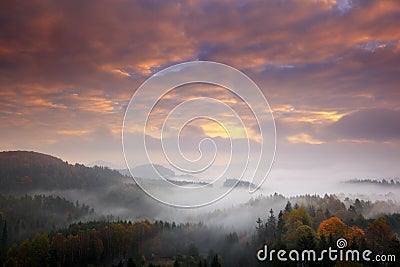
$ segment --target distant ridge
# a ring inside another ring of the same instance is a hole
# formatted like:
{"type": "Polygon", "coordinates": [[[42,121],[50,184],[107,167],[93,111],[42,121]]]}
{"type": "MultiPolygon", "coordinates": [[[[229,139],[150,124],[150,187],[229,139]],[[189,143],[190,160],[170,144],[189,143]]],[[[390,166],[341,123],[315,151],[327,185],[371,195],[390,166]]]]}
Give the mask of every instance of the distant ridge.
{"type": "Polygon", "coordinates": [[[345,183],[360,184],[369,184],[383,186],[396,186],[400,187],[400,180],[397,178],[393,178],[391,179],[353,179],[345,181],[345,183]]]}
{"type": "Polygon", "coordinates": [[[248,181],[244,181],[236,179],[228,179],[230,178],[226,179],[223,185],[225,187],[233,187],[233,186],[237,187],[256,188],[256,185],[248,181]]]}
{"type": "Polygon", "coordinates": [[[151,178],[156,179],[160,177],[160,176],[164,178],[171,178],[175,176],[175,172],[161,165],[157,164],[147,164],[143,165],[140,165],[133,168],[132,172],[135,177],[146,178],[151,178]]]}
{"type": "Polygon", "coordinates": [[[102,167],[106,167],[115,170],[119,170],[123,169],[123,167],[113,163],[101,160],[97,160],[97,161],[92,162],[88,164],[85,165],[89,167],[96,167],[94,166],[102,167]]]}

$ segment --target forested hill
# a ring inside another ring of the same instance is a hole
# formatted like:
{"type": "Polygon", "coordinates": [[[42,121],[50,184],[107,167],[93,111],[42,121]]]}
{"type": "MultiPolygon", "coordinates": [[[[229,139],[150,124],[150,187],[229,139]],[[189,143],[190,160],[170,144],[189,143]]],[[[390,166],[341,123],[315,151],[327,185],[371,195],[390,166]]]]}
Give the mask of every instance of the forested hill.
{"type": "Polygon", "coordinates": [[[113,184],[118,180],[125,179],[119,172],[102,167],[89,167],[79,164],[70,164],[55,157],[35,152],[23,151],[11,151],[9,152],[0,152],[0,193],[12,194],[15,193],[28,193],[34,190],[61,190],[74,189],[89,190],[113,184]]]}

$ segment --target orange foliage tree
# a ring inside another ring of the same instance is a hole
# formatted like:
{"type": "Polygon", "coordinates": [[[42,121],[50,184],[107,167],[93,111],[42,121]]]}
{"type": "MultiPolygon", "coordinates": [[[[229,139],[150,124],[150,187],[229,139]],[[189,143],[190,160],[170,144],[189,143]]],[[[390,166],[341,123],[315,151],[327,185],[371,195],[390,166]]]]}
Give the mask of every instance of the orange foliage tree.
{"type": "Polygon", "coordinates": [[[366,235],[365,236],[365,232],[359,227],[355,226],[352,226],[347,229],[346,239],[350,242],[351,245],[361,244],[366,235]]]}
{"type": "Polygon", "coordinates": [[[329,237],[329,235],[333,235],[332,236],[335,240],[339,238],[344,237],[346,234],[346,225],[343,221],[336,217],[332,217],[330,218],[325,220],[321,222],[318,228],[318,234],[319,236],[324,235],[325,237],[329,237]]]}

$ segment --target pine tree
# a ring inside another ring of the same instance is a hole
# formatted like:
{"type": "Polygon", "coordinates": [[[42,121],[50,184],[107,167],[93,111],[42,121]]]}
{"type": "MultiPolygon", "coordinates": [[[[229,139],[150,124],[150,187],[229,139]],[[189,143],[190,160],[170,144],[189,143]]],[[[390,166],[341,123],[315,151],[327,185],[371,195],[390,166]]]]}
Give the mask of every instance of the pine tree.
{"type": "MultiPolygon", "coordinates": [[[[0,236],[0,266],[3,266],[3,262],[5,261],[6,249],[6,244],[5,246],[6,240],[4,240],[4,236],[7,237],[7,234],[5,236],[4,233],[5,232],[7,233],[6,226],[6,220],[3,225],[3,230],[0,236]]],[[[1,213],[0,214],[0,223],[2,222],[1,213]]]]}
{"type": "Polygon", "coordinates": [[[321,251],[328,248],[328,244],[326,238],[326,236],[322,234],[320,234],[319,249],[321,251]]]}
{"type": "Polygon", "coordinates": [[[291,212],[292,210],[292,206],[290,201],[288,201],[285,207],[285,212],[291,212]]]}
{"type": "Polygon", "coordinates": [[[308,211],[311,217],[315,218],[316,214],[315,209],[313,205],[311,205],[308,207],[308,211]]]}
{"type": "Polygon", "coordinates": [[[266,226],[266,234],[268,243],[273,244],[276,240],[276,219],[273,212],[272,207],[269,212],[270,214],[267,221],[266,226]]]}
{"type": "Polygon", "coordinates": [[[256,228],[257,230],[261,230],[263,228],[262,224],[263,220],[262,222],[261,218],[258,218],[256,222],[257,224],[256,228]]]}
{"type": "Polygon", "coordinates": [[[219,257],[217,253],[213,258],[211,265],[211,267],[222,267],[221,263],[219,261],[219,257]]]}
{"type": "Polygon", "coordinates": [[[263,220],[262,222],[261,218],[258,218],[256,222],[257,223],[256,230],[256,235],[258,239],[257,241],[259,242],[263,242],[264,237],[264,233],[263,220]]]}
{"type": "MultiPolygon", "coordinates": [[[[389,241],[388,250],[389,254],[394,255],[395,255],[396,260],[400,258],[400,242],[397,236],[393,236],[390,242],[389,241]]],[[[393,263],[389,263],[389,266],[395,266],[399,263],[394,262],[393,263]]]]}
{"type": "Polygon", "coordinates": [[[136,267],[136,266],[131,256],[128,260],[127,265],[127,267],[136,267]]]}
{"type": "Polygon", "coordinates": [[[277,230],[277,238],[279,242],[281,240],[284,228],[284,225],[283,214],[282,210],[281,210],[278,215],[277,230]]]}
{"type": "Polygon", "coordinates": [[[0,256],[4,256],[7,249],[8,241],[8,234],[7,225],[7,221],[4,221],[3,228],[0,241],[0,250],[2,255],[0,255],[0,256]]]}

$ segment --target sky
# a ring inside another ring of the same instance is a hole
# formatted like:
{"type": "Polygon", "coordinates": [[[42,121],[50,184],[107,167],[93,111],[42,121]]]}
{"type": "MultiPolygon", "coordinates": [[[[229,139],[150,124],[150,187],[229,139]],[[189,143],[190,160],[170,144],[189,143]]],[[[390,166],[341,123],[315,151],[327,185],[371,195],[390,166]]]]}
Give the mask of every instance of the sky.
{"type": "MultiPolygon", "coordinates": [[[[328,179],[376,178],[399,177],[400,139],[400,2],[396,0],[326,0],[174,1],[149,0],[83,1],[65,1],[34,0],[30,1],[0,1],[0,150],[31,150],[50,154],[71,162],[90,163],[101,159],[121,167],[125,166],[121,140],[123,119],[129,101],[139,86],[152,75],[169,66],[190,61],[214,61],[229,65],[243,72],[256,83],[268,101],[276,123],[277,151],[270,177],[274,181],[311,179],[319,182],[328,179]]],[[[171,93],[159,107],[158,114],[168,114],[167,108],[176,105],[172,100],[190,99],[197,96],[218,98],[246,113],[246,108],[221,88],[204,88],[171,93]]],[[[223,142],[228,136],[209,121],[199,121],[186,128],[189,137],[188,146],[201,137],[210,137],[223,142]]],[[[249,141],[257,143],[260,136],[250,131],[249,141]]],[[[142,164],[144,155],[136,155],[137,164],[142,164]]],[[[241,133],[234,138],[244,138],[241,133]]]]}

